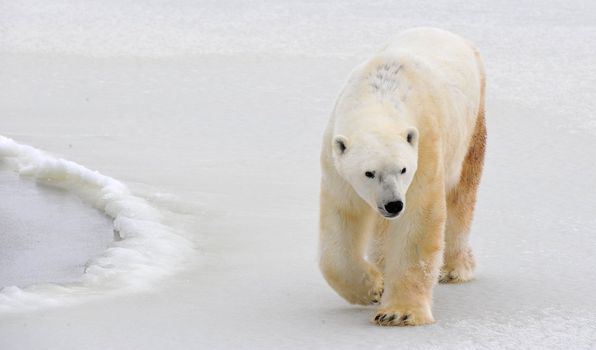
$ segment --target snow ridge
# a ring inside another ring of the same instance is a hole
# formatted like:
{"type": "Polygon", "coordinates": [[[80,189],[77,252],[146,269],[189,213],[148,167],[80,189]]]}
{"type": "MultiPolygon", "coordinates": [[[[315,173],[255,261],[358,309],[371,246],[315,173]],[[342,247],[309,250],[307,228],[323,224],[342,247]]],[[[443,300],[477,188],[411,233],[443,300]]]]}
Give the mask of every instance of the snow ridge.
{"type": "Polygon", "coordinates": [[[46,306],[70,304],[82,301],[86,297],[101,295],[109,293],[137,291],[145,289],[163,277],[180,269],[193,251],[192,243],[178,234],[175,229],[163,223],[159,210],[144,199],[135,195],[122,183],[112,178],[91,170],[71,161],[56,158],[30,146],[18,144],[13,140],[0,135],[0,162],[5,163],[22,176],[44,184],[63,188],[77,195],[94,207],[113,219],[116,240],[99,256],[88,262],[84,273],[79,282],[62,285],[49,283],[35,285],[22,289],[15,286],[8,286],[0,289],[0,312],[19,312],[46,306]]]}

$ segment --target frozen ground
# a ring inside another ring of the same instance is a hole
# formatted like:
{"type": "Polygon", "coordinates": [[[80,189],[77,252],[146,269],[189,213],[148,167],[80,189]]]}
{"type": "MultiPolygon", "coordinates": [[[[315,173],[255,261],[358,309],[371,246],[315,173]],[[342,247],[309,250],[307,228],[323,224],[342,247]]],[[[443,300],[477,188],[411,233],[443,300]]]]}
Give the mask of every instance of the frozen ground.
{"type": "Polygon", "coordinates": [[[97,255],[104,251],[114,239],[112,224],[107,218],[88,206],[77,197],[67,191],[41,185],[37,185],[30,181],[21,181],[13,172],[0,169],[0,191],[5,199],[0,204],[0,252],[0,265],[4,268],[0,269],[0,280],[3,286],[17,285],[24,286],[42,282],[75,282],[83,272],[89,257],[97,255]]]}
{"type": "Polygon", "coordinates": [[[142,292],[94,298],[84,303],[0,314],[0,349],[213,348],[552,348],[587,349],[596,347],[596,196],[594,189],[596,134],[596,5],[592,2],[432,2],[217,2],[106,1],[100,2],[60,1],[0,2],[0,134],[50,152],[122,181],[137,196],[158,210],[161,221],[198,247],[188,269],[157,281],[142,292]],[[461,286],[438,286],[435,295],[435,325],[418,328],[377,328],[366,322],[374,309],[346,305],[322,280],[316,266],[318,163],[320,137],[335,97],[350,69],[399,30],[418,25],[439,26],[465,35],[477,44],[487,64],[489,148],[473,233],[478,265],[477,281],[461,286]]]}

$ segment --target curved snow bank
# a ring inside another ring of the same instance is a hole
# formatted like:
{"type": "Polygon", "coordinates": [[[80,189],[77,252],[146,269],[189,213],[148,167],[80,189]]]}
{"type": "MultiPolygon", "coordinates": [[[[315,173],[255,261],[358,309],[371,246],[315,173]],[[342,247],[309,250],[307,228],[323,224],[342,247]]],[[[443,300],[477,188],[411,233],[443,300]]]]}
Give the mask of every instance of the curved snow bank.
{"type": "Polygon", "coordinates": [[[159,210],[143,199],[132,194],[125,185],[114,179],[70,161],[55,158],[29,146],[19,144],[11,139],[0,136],[0,161],[7,164],[23,176],[29,177],[38,182],[67,189],[80,197],[113,219],[114,229],[122,239],[113,242],[101,255],[88,262],[85,272],[79,282],[65,285],[51,284],[41,284],[22,289],[15,286],[8,286],[0,289],[0,311],[21,311],[45,306],[69,304],[90,296],[123,291],[133,291],[146,288],[154,282],[179,268],[193,250],[192,244],[176,233],[175,229],[163,223],[159,210]]]}

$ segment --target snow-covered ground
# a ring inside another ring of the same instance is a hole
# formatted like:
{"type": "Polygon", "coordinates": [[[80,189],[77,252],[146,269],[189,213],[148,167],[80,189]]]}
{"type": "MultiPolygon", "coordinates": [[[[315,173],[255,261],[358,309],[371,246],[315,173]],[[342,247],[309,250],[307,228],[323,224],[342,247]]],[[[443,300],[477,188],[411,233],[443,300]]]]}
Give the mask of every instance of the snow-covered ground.
{"type": "MultiPolygon", "coordinates": [[[[409,1],[316,2],[245,1],[125,1],[0,1],[0,134],[96,170],[124,184],[138,200],[158,211],[159,222],[196,249],[183,271],[156,280],[141,291],[90,298],[101,286],[88,285],[77,303],[68,303],[71,292],[66,286],[58,306],[0,313],[0,349],[58,348],[62,349],[315,348],[553,348],[590,349],[596,347],[596,195],[594,191],[596,161],[596,4],[590,1],[498,2],[409,1]],[[378,328],[367,322],[374,309],[347,305],[326,285],[317,269],[316,259],[320,138],[336,95],[352,67],[384,44],[393,33],[418,25],[437,26],[457,32],[475,42],[487,63],[489,149],[472,236],[478,262],[477,280],[463,285],[439,285],[435,293],[435,325],[415,328],[378,328]]],[[[65,241],[63,255],[81,247],[81,242],[65,241]]],[[[9,210],[14,192],[6,189],[0,192],[9,210]]],[[[0,254],[7,254],[3,243],[0,254]]]]}

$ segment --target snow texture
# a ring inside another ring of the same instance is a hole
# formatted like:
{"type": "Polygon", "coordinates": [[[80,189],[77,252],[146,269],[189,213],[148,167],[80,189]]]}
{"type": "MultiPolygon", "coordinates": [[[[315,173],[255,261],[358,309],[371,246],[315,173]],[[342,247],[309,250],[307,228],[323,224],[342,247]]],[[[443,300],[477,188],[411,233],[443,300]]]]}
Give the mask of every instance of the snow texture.
{"type": "MultiPolygon", "coordinates": [[[[176,265],[167,248],[145,241],[152,249],[167,250],[154,255],[159,267],[141,266],[142,274],[122,273],[115,284],[99,281],[84,293],[102,295],[105,288],[153,281],[143,292],[118,294],[71,305],[49,308],[26,302],[27,312],[0,314],[0,349],[125,349],[223,349],[302,348],[325,349],[399,348],[420,349],[596,349],[596,227],[594,181],[596,170],[596,3],[589,1],[337,1],[127,1],[21,0],[0,2],[0,134],[72,160],[120,180],[112,189],[127,187],[137,203],[149,204],[151,216],[177,232],[166,235],[187,248],[200,245],[197,259],[175,274],[155,277],[153,271],[165,271],[176,265]],[[488,153],[471,238],[478,262],[477,280],[461,285],[439,285],[434,292],[435,325],[413,328],[380,328],[367,323],[375,308],[349,306],[324,283],[316,264],[320,139],[337,93],[353,67],[386,43],[398,31],[421,25],[449,29],[475,42],[487,65],[488,153]]],[[[97,191],[109,182],[90,175],[97,191]]],[[[12,302],[24,298],[4,293],[12,302]]]]}
{"type": "Polygon", "coordinates": [[[24,289],[14,286],[5,286],[0,291],[0,311],[22,311],[48,305],[56,306],[81,301],[80,297],[98,294],[108,294],[112,291],[136,291],[146,288],[154,281],[180,267],[183,260],[192,250],[191,243],[174,233],[172,228],[162,224],[159,211],[144,200],[131,194],[127,187],[118,181],[85,168],[73,162],[54,158],[31,147],[19,144],[8,138],[0,136],[0,159],[8,162],[22,175],[44,184],[64,188],[75,193],[113,219],[114,230],[119,238],[102,254],[88,262],[80,281],[68,284],[37,284],[24,289]]]}

